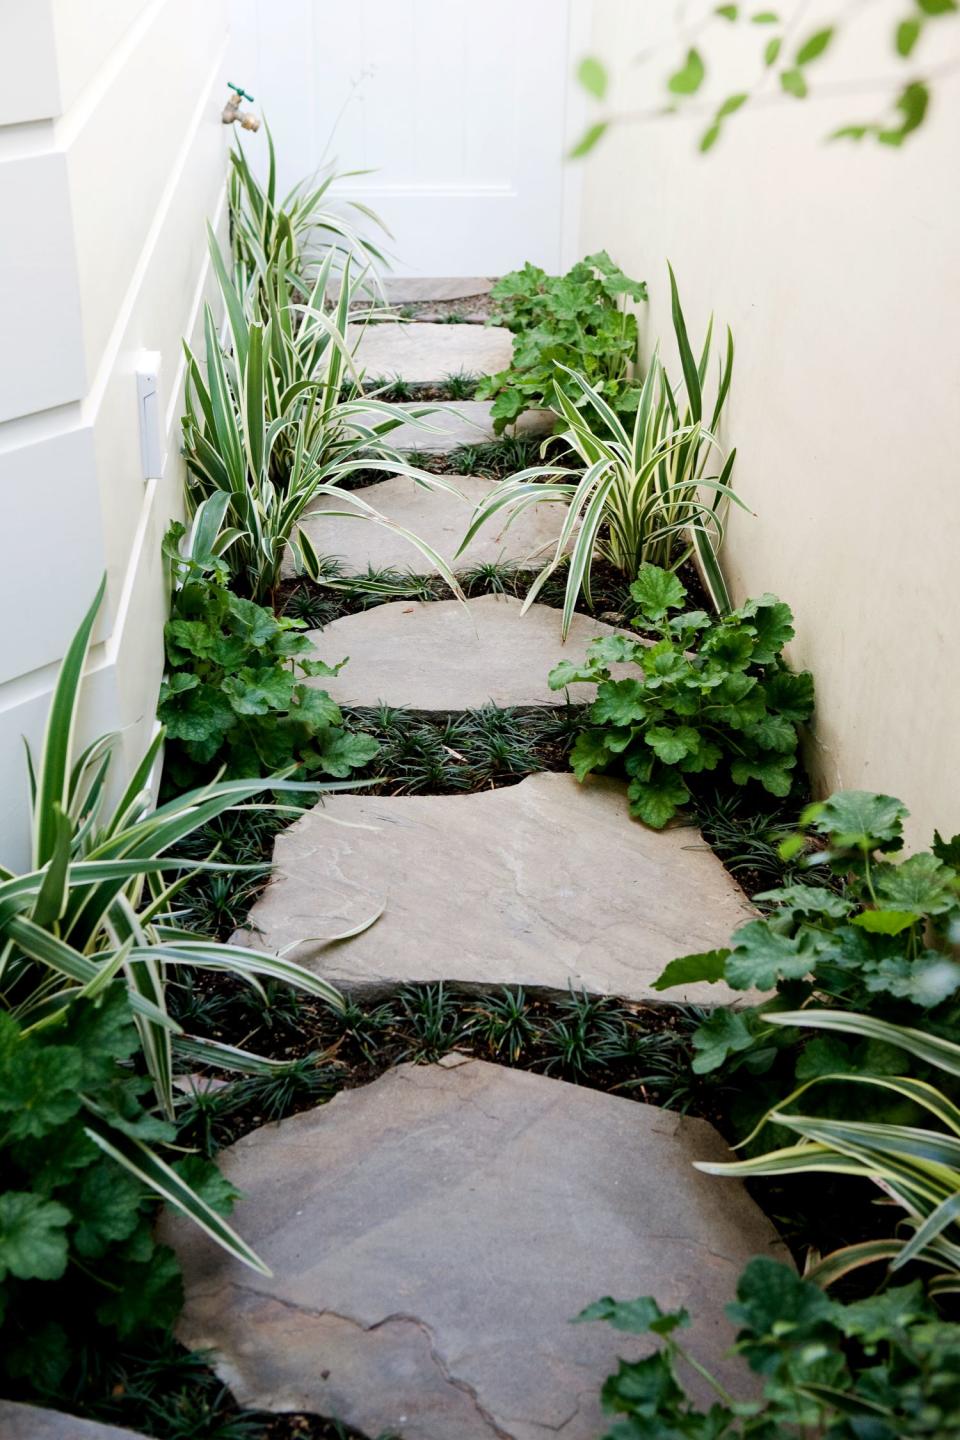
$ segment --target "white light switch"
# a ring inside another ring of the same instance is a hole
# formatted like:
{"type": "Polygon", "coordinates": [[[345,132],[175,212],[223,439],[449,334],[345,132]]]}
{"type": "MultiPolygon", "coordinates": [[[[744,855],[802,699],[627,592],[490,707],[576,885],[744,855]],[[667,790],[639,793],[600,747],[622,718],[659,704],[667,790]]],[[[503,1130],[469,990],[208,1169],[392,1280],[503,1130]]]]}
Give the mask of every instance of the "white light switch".
{"type": "Polygon", "coordinates": [[[164,454],[159,385],[161,352],[142,352],[137,358],[136,373],[141,455],[143,478],[147,480],[161,477],[165,458],[164,454]]]}

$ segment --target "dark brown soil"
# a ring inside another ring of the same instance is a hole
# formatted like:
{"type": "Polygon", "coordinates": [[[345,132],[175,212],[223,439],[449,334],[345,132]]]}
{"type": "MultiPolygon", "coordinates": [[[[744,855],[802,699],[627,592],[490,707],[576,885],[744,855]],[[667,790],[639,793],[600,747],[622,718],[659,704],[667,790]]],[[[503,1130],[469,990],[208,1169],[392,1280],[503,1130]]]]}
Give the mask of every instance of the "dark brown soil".
{"type": "MultiPolygon", "coordinates": [[[[426,576],[411,572],[390,572],[391,591],[378,594],[357,583],[357,576],[324,585],[303,578],[284,581],[277,592],[276,607],[280,613],[307,619],[309,628],[320,629],[338,618],[396,600],[450,600],[451,592],[440,576],[426,576]]],[[[637,610],[629,595],[629,581],[605,561],[597,559],[592,566],[590,605],[581,592],[575,607],[577,613],[590,615],[608,624],[629,625],[637,610]]],[[[539,572],[519,567],[501,567],[495,573],[478,570],[463,572],[457,576],[469,598],[490,593],[501,593],[523,598],[539,572]]],[[[710,610],[711,606],[694,563],[687,559],[676,572],[687,589],[687,608],[710,610]]],[[[538,603],[562,609],[566,572],[560,568],[539,592],[538,603]]]]}
{"type": "MultiPolygon", "coordinates": [[[[394,307],[396,318],[431,323],[452,323],[485,324],[490,318],[497,307],[488,292],[449,300],[425,300],[417,302],[398,303],[394,307]]],[[[354,306],[358,310],[364,307],[354,306]]]]}

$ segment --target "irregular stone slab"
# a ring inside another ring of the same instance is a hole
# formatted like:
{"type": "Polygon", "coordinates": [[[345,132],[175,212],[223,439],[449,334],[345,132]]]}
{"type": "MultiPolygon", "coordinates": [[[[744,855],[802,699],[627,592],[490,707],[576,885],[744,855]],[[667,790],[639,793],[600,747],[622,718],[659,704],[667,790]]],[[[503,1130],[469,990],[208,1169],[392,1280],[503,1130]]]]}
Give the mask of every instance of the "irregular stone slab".
{"type": "MultiPolygon", "coordinates": [[[[384,437],[387,444],[395,449],[433,453],[448,453],[461,446],[484,444],[496,439],[491,417],[492,401],[463,401],[459,402],[430,402],[431,413],[419,424],[407,423],[399,426],[384,437]]],[[[523,413],[507,433],[523,436],[538,437],[550,434],[556,419],[552,411],[536,409],[523,413]]],[[[418,405],[411,402],[392,406],[400,413],[423,408],[425,401],[418,405]]],[[[381,413],[370,412],[370,424],[383,420],[381,413]]],[[[467,327],[451,327],[459,331],[467,327]]]]}
{"type": "MultiPolygon", "coordinates": [[[[409,277],[389,275],[381,277],[382,293],[390,304],[417,304],[430,301],[447,302],[488,295],[495,281],[491,278],[481,277],[409,277]]],[[[338,278],[332,278],[327,291],[334,299],[340,294],[340,282],[338,278]]]]}
{"type": "Polygon", "coordinates": [[[605,1294],[627,1299],[652,1293],[666,1307],[687,1306],[694,1320],[683,1342],[741,1396],[751,1388],[743,1366],[725,1357],[735,1332],[723,1313],[743,1264],[756,1252],[786,1258],[772,1227],[741,1187],[694,1171],[694,1159],[728,1159],[725,1143],[708,1123],[533,1074],[473,1060],[453,1068],[401,1066],[367,1087],[342,1093],[326,1106],[262,1128],[220,1153],[219,1164],[243,1196],[236,1210],[236,1226],[274,1273],[267,1279],[233,1263],[195,1228],[168,1216],[162,1227],[184,1264],[187,1299],[177,1334],[186,1346],[215,1351],[217,1372],[244,1406],[331,1414],[373,1436],[388,1433],[416,1440],[591,1440],[602,1431],[599,1388],[621,1355],[636,1357],[653,1347],[601,1324],[570,1325],[582,1308],[605,1294]]]}
{"type": "MultiPolygon", "coordinates": [[[[522,616],[522,601],[512,596],[484,595],[465,603],[455,600],[434,602],[398,601],[339,618],[320,631],[309,632],[322,657],[329,662],[350,656],[350,663],[338,676],[313,682],[343,704],[364,706],[384,703],[424,710],[465,710],[492,702],[498,706],[562,703],[564,694],[549,690],[547,674],[559,660],[582,661],[590,641],[601,635],[618,633],[614,627],[575,613],[565,644],[560,640],[561,611],[536,603],[522,616]]],[[[596,689],[584,683],[570,692],[574,702],[589,702],[596,689]]],[[[615,679],[632,674],[632,666],[612,666],[615,679]]],[[[416,564],[417,551],[409,547],[410,563],[416,564]]]]}
{"type": "Polygon", "coordinates": [[[451,314],[451,309],[455,307],[460,320],[452,323],[484,325],[490,317],[490,308],[480,308],[483,304],[483,297],[478,297],[471,302],[475,308],[469,309],[463,309],[456,306],[456,302],[437,303],[434,309],[426,309],[418,311],[417,320],[423,323],[451,323],[444,320],[444,316],[451,314]]]}
{"type": "Polygon", "coordinates": [[[0,1400],[0,1437],[4,1440],[145,1440],[141,1433],[30,1405],[0,1400]]]}
{"type": "Polygon", "coordinates": [[[392,303],[417,303],[425,301],[450,301],[488,294],[494,282],[491,278],[475,277],[414,277],[386,276],[383,282],[388,300],[392,303]]]}
{"type": "Polygon", "coordinates": [[[477,376],[493,374],[508,367],[511,359],[513,335],[505,328],[441,323],[398,323],[348,326],[346,340],[352,349],[356,345],[355,362],[365,373],[368,383],[377,379],[400,379],[413,383],[439,382],[449,375],[462,371],[477,376]]]}
{"type": "MultiPolygon", "coordinates": [[[[560,504],[543,504],[526,510],[506,529],[503,518],[484,527],[461,556],[454,558],[476,507],[498,483],[484,478],[455,476],[445,477],[459,489],[460,496],[426,489],[405,476],[395,476],[362,490],[362,499],[388,518],[416,534],[459,572],[481,563],[502,561],[538,568],[552,552],[564,521],[565,507],[560,504]]],[[[321,496],[314,510],[300,523],[319,554],[336,556],[342,562],[345,574],[363,573],[368,566],[436,574],[436,568],[409,541],[386,526],[331,516],[325,512],[350,508],[334,496],[321,496]]],[[[285,560],[283,575],[293,575],[292,560],[285,560]]]]}
{"type": "Polygon", "coordinates": [[[744,894],[692,827],[655,832],[629,817],[622,783],[593,776],[581,786],[571,774],[540,773],[508,787],[463,796],[372,796],[361,793],[333,795],[276,837],[273,878],[247,919],[252,942],[274,953],[285,952],[349,993],[377,994],[405,983],[445,981],[488,989],[507,984],[557,992],[574,988],[646,1002],[728,1004],[742,998],[722,984],[696,983],[659,994],[651,986],[667,963],[679,955],[721,947],[750,913],[744,894]],[[383,909],[380,919],[362,933],[335,944],[322,940],[357,926],[383,909]]]}

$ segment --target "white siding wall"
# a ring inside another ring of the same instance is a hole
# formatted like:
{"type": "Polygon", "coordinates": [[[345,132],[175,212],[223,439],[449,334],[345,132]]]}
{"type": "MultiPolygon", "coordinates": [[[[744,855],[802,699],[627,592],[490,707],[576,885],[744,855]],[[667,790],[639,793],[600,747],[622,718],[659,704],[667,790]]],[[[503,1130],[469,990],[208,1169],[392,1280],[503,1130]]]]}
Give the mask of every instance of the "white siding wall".
{"type": "MultiPolygon", "coordinates": [[[[882,111],[882,101],[855,78],[898,74],[889,39],[904,7],[887,0],[851,13],[835,50],[811,76],[811,87],[839,85],[836,95],[745,110],[733,117],[716,149],[701,157],[696,146],[704,116],[619,124],[592,154],[586,167],[581,240],[584,253],[604,245],[626,270],[650,282],[650,299],[641,316],[647,352],[660,335],[673,362],[666,260],[674,263],[691,334],[701,336],[711,309],[733,329],[738,352],[723,439],[737,445],[736,486],[755,515],[732,509],[724,564],[738,595],[777,591],[798,617],[792,660],[813,670],[818,694],[816,733],[810,756],[820,789],[863,788],[899,795],[912,809],[910,843],[928,845],[935,825],[947,836],[960,829],[956,715],[960,694],[958,430],[960,426],[960,190],[957,185],[960,85],[938,79],[927,123],[902,149],[823,142],[832,128],[882,111]]],[[[657,83],[674,52],[644,68],[631,60],[672,30],[674,7],[637,5],[634,0],[596,0],[593,49],[618,75],[611,110],[642,114],[662,98],[657,83]]],[[[749,85],[738,71],[735,33],[720,20],[708,36],[716,98],[749,85]]],[[[957,36],[930,26],[912,68],[922,73],[948,61],[957,36]]],[[[839,15],[841,7],[817,0],[801,14],[805,34],[839,15]]]]}
{"type": "Polygon", "coordinates": [[[57,663],[106,569],[109,591],[96,635],[84,723],[89,732],[120,729],[128,761],[138,755],[151,731],[161,670],[165,593],[158,547],[166,524],[180,509],[179,421],[183,378],[181,336],[194,334],[207,276],[205,220],[222,221],[225,150],[229,135],[220,122],[225,74],[227,0],[4,0],[0,17],[0,645],[0,863],[19,864],[25,857],[25,776],[20,735],[38,743],[57,663]],[[142,479],[135,372],[141,350],[161,352],[161,400],[167,456],[161,480],[142,479]]]}

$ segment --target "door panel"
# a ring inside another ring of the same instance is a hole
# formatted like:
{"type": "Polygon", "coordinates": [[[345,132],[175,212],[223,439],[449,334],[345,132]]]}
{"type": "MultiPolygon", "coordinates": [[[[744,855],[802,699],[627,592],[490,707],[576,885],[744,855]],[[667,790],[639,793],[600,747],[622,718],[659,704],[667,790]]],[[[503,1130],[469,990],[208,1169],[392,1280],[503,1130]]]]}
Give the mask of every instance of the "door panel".
{"type": "MultiPolygon", "coordinates": [[[[230,78],[252,92],[276,135],[282,183],[286,187],[334,157],[340,168],[375,171],[342,182],[338,192],[366,202],[383,217],[395,237],[390,245],[397,274],[471,275],[498,274],[529,259],[555,271],[561,263],[570,6],[578,0],[416,0],[354,0],[348,5],[330,0],[231,0],[234,34],[230,78]]],[[[250,150],[263,149],[261,138],[244,136],[250,150]]]]}

